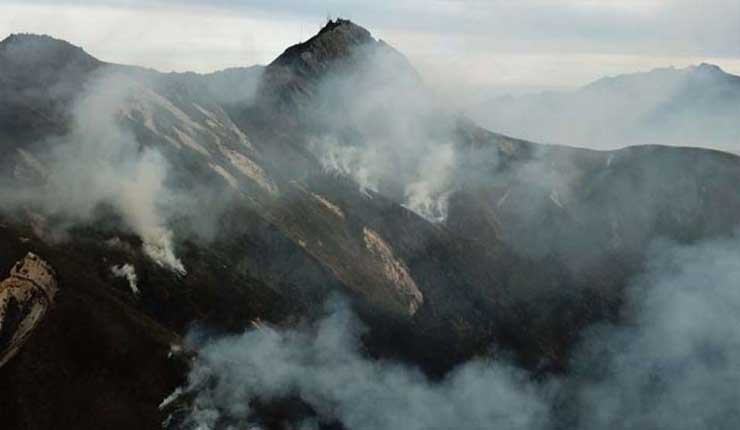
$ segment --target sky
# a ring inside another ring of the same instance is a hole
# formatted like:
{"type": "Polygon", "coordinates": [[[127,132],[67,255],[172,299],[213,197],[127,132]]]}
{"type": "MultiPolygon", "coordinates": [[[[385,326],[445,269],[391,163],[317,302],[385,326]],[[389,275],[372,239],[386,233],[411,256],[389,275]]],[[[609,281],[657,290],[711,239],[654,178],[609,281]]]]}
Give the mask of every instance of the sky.
{"type": "Polygon", "coordinates": [[[715,63],[730,73],[740,73],[740,0],[399,0],[395,1],[335,0],[213,0],[209,1],[183,0],[1,0],[0,37],[15,32],[43,33],[70,41],[103,60],[150,67],[163,71],[186,71],[209,72],[229,67],[268,63],[290,45],[312,36],[329,17],[347,17],[406,54],[429,82],[444,91],[511,92],[580,86],[601,77],[667,66],[681,67],[702,62],[715,63]]]}

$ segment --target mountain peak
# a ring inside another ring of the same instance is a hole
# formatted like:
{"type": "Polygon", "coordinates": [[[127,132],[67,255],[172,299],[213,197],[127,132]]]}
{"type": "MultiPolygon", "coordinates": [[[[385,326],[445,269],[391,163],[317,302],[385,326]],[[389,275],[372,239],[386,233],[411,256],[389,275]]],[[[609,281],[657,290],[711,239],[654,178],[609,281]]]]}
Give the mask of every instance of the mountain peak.
{"type": "Polygon", "coordinates": [[[25,33],[13,33],[0,42],[0,50],[19,49],[54,50],[59,50],[76,51],[85,55],[90,56],[83,49],[64,40],[58,39],[48,35],[43,34],[25,33]]]}
{"type": "Polygon", "coordinates": [[[679,68],[672,66],[655,68],[646,72],[639,72],[623,74],[599,79],[585,86],[584,89],[589,90],[601,90],[612,89],[629,85],[644,85],[646,90],[652,88],[665,87],[669,84],[677,85],[683,83],[686,79],[697,78],[713,78],[734,77],[726,72],[718,66],[710,63],[700,63],[702,64],[679,68]]]}
{"type": "Polygon", "coordinates": [[[306,41],[289,47],[284,53],[271,63],[269,67],[284,66],[292,66],[303,74],[310,74],[322,69],[335,60],[350,57],[354,48],[377,43],[368,30],[345,19],[329,20],[326,24],[317,34],[306,41]]]}
{"type": "Polygon", "coordinates": [[[101,63],[79,47],[68,42],[45,35],[25,33],[12,34],[0,42],[0,58],[5,66],[13,65],[24,66],[32,66],[44,64],[54,67],[62,67],[72,63],[80,65],[96,65],[101,63]]]}
{"type": "Polygon", "coordinates": [[[367,30],[360,26],[347,19],[339,18],[335,20],[329,19],[324,26],[319,32],[318,35],[333,31],[341,28],[341,31],[358,32],[362,32],[370,34],[367,30]]]}
{"type": "Polygon", "coordinates": [[[717,65],[704,62],[700,64],[695,66],[691,66],[687,69],[693,73],[705,75],[723,75],[726,73],[717,65]]]}
{"type": "Polygon", "coordinates": [[[367,61],[372,62],[373,55],[381,51],[391,51],[388,46],[374,39],[368,30],[345,19],[330,20],[311,38],[288,48],[276,59],[266,67],[263,81],[260,87],[260,94],[267,100],[276,101],[281,104],[294,104],[296,97],[300,99],[317,93],[319,84],[323,78],[341,70],[346,71],[367,61]]]}
{"type": "Polygon", "coordinates": [[[0,42],[0,46],[6,46],[15,43],[22,43],[32,41],[38,43],[58,43],[69,44],[68,42],[58,39],[52,37],[48,35],[43,34],[27,33],[12,33],[7,37],[0,42]]]}

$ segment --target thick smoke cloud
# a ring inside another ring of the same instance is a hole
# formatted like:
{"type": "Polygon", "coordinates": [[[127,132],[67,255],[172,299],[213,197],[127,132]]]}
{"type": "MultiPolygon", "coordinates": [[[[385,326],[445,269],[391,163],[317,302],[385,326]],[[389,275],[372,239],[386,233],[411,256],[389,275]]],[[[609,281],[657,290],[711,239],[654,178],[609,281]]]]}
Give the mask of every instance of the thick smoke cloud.
{"type": "Polygon", "coordinates": [[[142,239],[144,252],[158,264],[181,274],[186,274],[185,267],[175,254],[173,233],[167,226],[168,206],[175,202],[176,194],[166,186],[168,163],[157,149],[140,145],[134,135],[120,124],[129,96],[135,93],[138,83],[122,74],[104,73],[88,84],[88,88],[75,104],[71,129],[67,135],[39,143],[33,155],[25,154],[41,169],[42,184],[18,189],[5,187],[5,202],[14,202],[16,206],[30,207],[47,215],[60,216],[72,222],[88,222],[94,220],[101,205],[111,207],[122,219],[123,223],[142,239]]]}
{"type": "Polygon", "coordinates": [[[346,305],[337,303],[330,304],[328,315],[314,325],[293,330],[278,330],[267,327],[247,331],[243,334],[209,342],[202,347],[185,392],[196,392],[192,414],[188,417],[185,428],[213,429],[221,417],[246,421],[250,419],[250,401],[268,401],[297,395],[315,410],[324,421],[338,420],[350,429],[363,430],[396,429],[421,430],[458,428],[463,429],[539,429],[547,422],[547,409],[534,384],[526,380],[523,373],[503,363],[483,360],[468,363],[447,376],[443,382],[432,382],[416,369],[396,363],[372,360],[363,355],[359,337],[363,330],[346,305]]]}
{"type": "Polygon", "coordinates": [[[693,429],[704,428],[731,429],[740,425],[740,412],[737,407],[740,402],[740,332],[740,291],[737,281],[740,277],[740,238],[736,237],[692,246],[682,246],[661,242],[654,245],[647,273],[636,280],[630,291],[627,311],[630,324],[624,327],[600,327],[593,330],[576,360],[575,367],[586,375],[578,397],[583,417],[582,428],[618,429],[645,428],[693,429]]]}
{"type": "Polygon", "coordinates": [[[327,317],[313,325],[283,330],[266,327],[250,330],[241,335],[208,341],[201,347],[184,392],[196,396],[184,428],[212,429],[226,416],[242,422],[250,421],[253,400],[267,401],[296,396],[311,406],[324,420],[337,420],[351,430],[407,429],[632,429],[655,428],[688,429],[706,428],[731,429],[740,424],[738,380],[740,357],[740,291],[736,281],[740,275],[740,236],[692,245],[680,245],[659,240],[652,246],[647,268],[629,287],[622,324],[599,325],[588,330],[573,358],[567,377],[549,377],[536,383],[525,371],[497,361],[479,359],[460,366],[440,382],[432,382],[410,366],[369,359],[363,354],[359,336],[363,331],[346,307],[333,304],[327,317]]]}

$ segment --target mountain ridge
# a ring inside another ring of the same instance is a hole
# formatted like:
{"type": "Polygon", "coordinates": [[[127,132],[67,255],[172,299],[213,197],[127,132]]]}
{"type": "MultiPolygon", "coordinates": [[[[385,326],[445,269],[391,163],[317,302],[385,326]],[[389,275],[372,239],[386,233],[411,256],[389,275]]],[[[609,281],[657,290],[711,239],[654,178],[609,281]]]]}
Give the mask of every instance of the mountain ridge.
{"type": "Polygon", "coordinates": [[[554,91],[517,97],[498,98],[468,109],[469,114],[480,124],[531,140],[603,149],[610,149],[639,144],[657,144],[683,146],[709,147],[737,153],[739,149],[736,144],[740,129],[731,121],[737,114],[737,102],[740,98],[740,77],[725,72],[716,65],[702,64],[683,68],[658,68],[648,72],[641,72],[600,79],[573,91],[554,91]]]}
{"type": "MultiPolygon", "coordinates": [[[[157,404],[184,383],[191,357],[183,338],[211,333],[234,333],[259,320],[281,328],[321,315],[323,302],[337,293],[344,295],[370,329],[361,341],[372,356],[414,363],[438,378],[471,357],[506,357],[537,374],[569,372],[569,358],[584,329],[597,322],[618,321],[629,279],[641,271],[649,243],[659,237],[686,243],[731,234],[740,214],[740,158],[707,150],[647,146],[605,152],[535,143],[499,135],[433,105],[409,63],[350,21],[337,20],[263,69],[237,70],[215,85],[213,75],[138,73],[125,67],[97,68],[58,78],[72,84],[63,104],[52,89],[59,80],[29,73],[26,88],[38,93],[37,99],[4,97],[0,112],[21,113],[24,122],[0,122],[4,183],[13,185],[2,193],[10,208],[1,214],[0,234],[9,245],[0,251],[0,264],[8,267],[30,250],[44,258],[59,273],[59,303],[17,356],[0,370],[0,402],[18,406],[37,399],[45,414],[22,408],[0,408],[0,419],[14,428],[47,428],[55,422],[74,425],[76,407],[53,403],[60,396],[78,404],[116,404],[116,409],[93,408],[84,421],[106,423],[112,428],[157,428],[172,410],[158,411],[157,404]],[[111,269],[126,264],[136,272],[139,296],[111,269]],[[50,132],[33,121],[38,115],[55,116],[63,127],[50,132]],[[79,343],[64,341],[66,331],[79,334],[79,343]],[[169,260],[174,258],[187,270],[178,274],[169,260]],[[129,366],[144,356],[148,357],[135,373],[129,366]],[[16,193],[28,198],[10,207],[16,193]],[[26,378],[42,383],[18,383],[26,378]]],[[[14,89],[0,80],[0,94],[14,89]]],[[[187,408],[187,398],[174,406],[187,408]]]]}

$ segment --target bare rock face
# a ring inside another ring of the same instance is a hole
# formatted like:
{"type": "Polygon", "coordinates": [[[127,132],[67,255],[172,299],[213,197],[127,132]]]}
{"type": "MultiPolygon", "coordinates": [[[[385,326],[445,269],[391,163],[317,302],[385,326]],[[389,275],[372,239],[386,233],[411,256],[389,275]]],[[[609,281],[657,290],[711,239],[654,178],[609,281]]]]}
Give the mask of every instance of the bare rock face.
{"type": "Polygon", "coordinates": [[[54,270],[43,260],[33,253],[29,253],[14,265],[10,272],[10,276],[0,283],[0,368],[9,361],[21,348],[47,313],[52,305],[58,289],[54,270]]]}
{"type": "Polygon", "coordinates": [[[375,231],[365,227],[363,231],[365,244],[367,248],[372,254],[381,266],[383,276],[387,279],[388,283],[394,287],[394,299],[399,302],[405,307],[405,311],[408,316],[413,316],[423,303],[423,296],[416,283],[411,276],[405,263],[396,257],[390,245],[375,231]]]}

